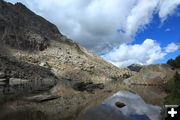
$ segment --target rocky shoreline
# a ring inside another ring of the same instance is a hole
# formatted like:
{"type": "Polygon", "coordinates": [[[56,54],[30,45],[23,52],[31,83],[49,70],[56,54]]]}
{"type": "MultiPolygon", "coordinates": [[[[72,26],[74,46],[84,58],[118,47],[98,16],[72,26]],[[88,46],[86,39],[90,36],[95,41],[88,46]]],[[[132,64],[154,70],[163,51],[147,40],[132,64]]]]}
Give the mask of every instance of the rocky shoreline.
{"type": "Polygon", "coordinates": [[[90,52],[78,43],[76,43],[60,33],[56,26],[31,11],[22,4],[21,3],[13,4],[0,0],[0,43],[1,41],[0,50],[0,103],[2,107],[0,114],[0,120],[12,120],[16,115],[18,120],[25,120],[22,118],[28,116],[27,120],[33,117],[33,119],[39,116],[46,120],[69,120],[77,117],[89,108],[100,103],[108,97],[121,90],[128,89],[129,85],[134,83],[151,84],[161,84],[167,81],[175,72],[169,65],[154,65],[128,68],[119,68],[106,61],[102,58],[90,52]],[[30,116],[31,112],[34,116],[30,116]]]}

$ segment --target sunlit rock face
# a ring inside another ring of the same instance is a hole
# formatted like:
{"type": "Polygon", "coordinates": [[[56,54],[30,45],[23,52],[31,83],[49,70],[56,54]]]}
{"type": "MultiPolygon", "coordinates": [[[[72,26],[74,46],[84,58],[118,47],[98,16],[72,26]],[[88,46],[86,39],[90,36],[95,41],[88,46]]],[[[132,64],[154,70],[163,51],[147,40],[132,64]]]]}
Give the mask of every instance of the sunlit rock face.
{"type": "Polygon", "coordinates": [[[120,69],[105,61],[98,56],[93,54],[87,50],[79,44],[69,39],[61,34],[55,25],[49,22],[40,16],[37,15],[28,9],[27,7],[20,3],[12,4],[1,0],[0,3],[0,67],[0,71],[2,74],[0,78],[0,92],[4,94],[15,93],[18,91],[28,91],[39,90],[54,87],[57,80],[55,75],[69,83],[72,87],[73,82],[82,82],[103,83],[111,81],[113,79],[121,81],[126,78],[121,77],[128,72],[131,74],[129,70],[120,69]]]}
{"type": "Polygon", "coordinates": [[[125,80],[124,83],[128,84],[139,85],[156,86],[161,86],[173,77],[175,73],[175,69],[174,71],[171,66],[167,64],[153,64],[155,65],[142,66],[141,70],[134,76],[130,78],[125,80]]]}
{"type": "MultiPolygon", "coordinates": [[[[3,120],[10,116],[18,116],[22,119],[28,119],[32,117],[29,113],[36,115],[33,117],[38,118],[39,113],[43,118],[58,120],[73,117],[73,118],[78,116],[77,112],[81,112],[91,102],[95,104],[97,99],[100,102],[112,93],[107,91],[115,92],[120,90],[123,82],[128,78],[130,78],[137,74],[137,72],[132,71],[127,68],[119,68],[109,63],[100,57],[88,51],[84,47],[62,35],[54,25],[41,17],[36,15],[20,3],[14,5],[0,0],[0,100],[5,100],[4,107],[11,110],[0,109],[7,113],[4,118],[1,113],[3,120]],[[10,96],[14,99],[10,101],[6,99],[1,99],[4,96],[10,96]],[[27,115],[21,115],[21,113],[28,113],[27,115]],[[17,97],[13,97],[14,95],[20,95],[17,97]],[[49,118],[45,117],[49,115],[49,118]]],[[[115,120],[119,118],[112,114],[111,117],[115,120]]],[[[128,116],[121,114],[125,120],[128,116]]],[[[111,111],[105,107],[102,108],[111,111]]],[[[122,108],[128,107],[126,105],[122,108]]],[[[120,112],[118,110],[115,114],[120,112]]],[[[10,120],[14,118],[15,117],[11,117],[10,120]]]]}
{"type": "Polygon", "coordinates": [[[128,74],[133,75],[133,72],[127,69],[122,69],[112,65],[100,57],[90,52],[86,49],[84,47],[63,35],[59,32],[55,25],[54,25],[43,18],[35,14],[23,5],[21,3],[13,4],[0,0],[0,104],[4,107],[1,109],[4,113],[0,112],[0,119],[12,120],[13,119],[44,119],[44,115],[48,119],[58,120],[77,116],[80,111],[85,108],[90,101],[92,102],[99,97],[98,101],[100,101],[111,93],[103,91],[111,89],[115,91],[118,86],[113,86],[113,81],[117,81],[120,83],[125,79],[124,75],[128,74]],[[30,112],[33,116],[28,116],[30,112]],[[37,117],[42,115],[43,118],[37,117]],[[79,84],[78,87],[73,87],[79,84]]]}

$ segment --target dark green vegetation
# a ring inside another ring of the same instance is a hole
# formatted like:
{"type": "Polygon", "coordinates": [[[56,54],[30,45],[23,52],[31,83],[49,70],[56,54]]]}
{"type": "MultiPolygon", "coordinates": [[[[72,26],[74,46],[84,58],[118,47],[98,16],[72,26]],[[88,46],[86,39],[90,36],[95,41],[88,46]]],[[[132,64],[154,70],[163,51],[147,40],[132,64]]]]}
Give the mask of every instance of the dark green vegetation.
{"type": "Polygon", "coordinates": [[[180,55],[178,55],[175,60],[171,59],[167,61],[167,65],[168,64],[175,68],[179,68],[180,70],[180,55]]]}
{"type": "MultiPolygon", "coordinates": [[[[180,75],[177,71],[173,78],[168,81],[165,85],[165,89],[168,94],[168,95],[165,99],[165,104],[180,104],[180,75]]],[[[173,68],[180,69],[180,55],[178,55],[175,60],[171,59],[167,61],[167,64],[171,65],[173,68]]]]}
{"type": "Polygon", "coordinates": [[[166,83],[165,88],[165,89],[168,94],[168,95],[165,99],[165,104],[180,104],[180,75],[177,71],[173,78],[166,83]]]}

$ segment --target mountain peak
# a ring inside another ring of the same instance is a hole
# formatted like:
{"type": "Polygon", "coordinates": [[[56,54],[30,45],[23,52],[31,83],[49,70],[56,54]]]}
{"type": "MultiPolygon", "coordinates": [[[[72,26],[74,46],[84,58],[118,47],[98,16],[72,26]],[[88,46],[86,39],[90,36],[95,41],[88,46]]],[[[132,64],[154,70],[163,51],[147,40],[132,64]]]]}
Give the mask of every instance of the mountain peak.
{"type": "Polygon", "coordinates": [[[43,18],[37,15],[31,11],[25,6],[21,3],[16,3],[15,5],[1,1],[0,4],[0,41],[5,44],[10,46],[11,47],[16,49],[29,50],[43,50],[47,48],[49,46],[50,40],[55,40],[59,39],[60,40],[57,36],[61,36],[61,34],[55,25],[54,25],[43,18]]]}

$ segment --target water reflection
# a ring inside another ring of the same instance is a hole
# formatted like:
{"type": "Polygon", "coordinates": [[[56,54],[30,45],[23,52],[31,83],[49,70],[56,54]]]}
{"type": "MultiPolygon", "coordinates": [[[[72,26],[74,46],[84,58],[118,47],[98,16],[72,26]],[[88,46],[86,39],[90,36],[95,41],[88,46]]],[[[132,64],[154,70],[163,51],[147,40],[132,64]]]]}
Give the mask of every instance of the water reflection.
{"type": "Polygon", "coordinates": [[[123,92],[119,92],[115,94],[111,97],[106,100],[103,104],[106,104],[114,108],[115,109],[120,110],[124,115],[140,119],[142,117],[143,119],[141,120],[160,120],[161,116],[160,118],[160,109],[162,109],[158,106],[153,105],[145,103],[145,101],[137,94],[131,92],[125,91],[121,91],[123,92]],[[126,104],[126,106],[122,108],[117,108],[114,103],[118,102],[118,101],[122,102],[126,104]],[[147,119],[148,118],[150,119],[147,119]]]}
{"type": "Polygon", "coordinates": [[[139,94],[146,103],[149,103],[154,105],[163,106],[164,97],[166,96],[166,92],[165,94],[163,87],[157,86],[159,87],[155,86],[142,86],[138,85],[140,86],[133,85],[135,86],[131,85],[133,86],[128,86],[128,89],[137,93],[139,94]]]}
{"type": "Polygon", "coordinates": [[[4,110],[0,110],[0,120],[49,120],[47,114],[46,116],[43,112],[35,110],[26,110],[22,111],[18,110],[14,111],[10,110],[12,111],[8,111],[8,109],[2,109],[4,110]]]}
{"type": "Polygon", "coordinates": [[[122,91],[115,94],[106,100],[100,105],[87,111],[84,115],[79,118],[78,120],[117,120],[121,119],[122,120],[161,120],[160,111],[161,107],[149,104],[148,104],[137,94],[127,91],[122,91]],[[118,108],[115,104],[117,102],[121,102],[125,104],[126,106],[122,108],[118,108]]]}

